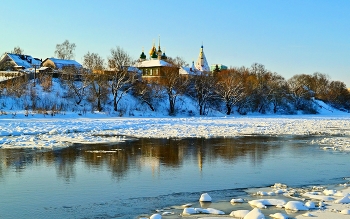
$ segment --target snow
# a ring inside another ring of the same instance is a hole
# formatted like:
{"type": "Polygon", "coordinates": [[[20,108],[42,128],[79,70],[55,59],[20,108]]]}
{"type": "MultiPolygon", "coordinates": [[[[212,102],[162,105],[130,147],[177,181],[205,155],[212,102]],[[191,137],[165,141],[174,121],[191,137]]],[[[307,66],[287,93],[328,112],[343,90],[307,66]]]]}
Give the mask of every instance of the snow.
{"type": "Polygon", "coordinates": [[[230,214],[230,216],[232,216],[236,218],[243,218],[251,211],[247,210],[235,210],[234,212],[233,210],[230,214]]]}
{"type": "Polygon", "coordinates": [[[334,202],[334,203],[349,204],[350,202],[350,198],[347,196],[346,196],[342,197],[342,198],[335,201],[334,202]]]}
{"type": "Polygon", "coordinates": [[[205,208],[185,208],[182,213],[183,216],[185,216],[197,214],[210,214],[219,215],[223,215],[226,213],[222,211],[217,209],[211,208],[203,209],[205,208]]]}
{"type": "MultiPolygon", "coordinates": [[[[318,208],[312,200],[305,201],[287,201],[283,199],[250,199],[256,197],[255,189],[247,189],[247,193],[251,196],[246,198],[251,200],[247,202],[251,205],[251,209],[243,203],[238,204],[240,207],[236,210],[231,211],[228,215],[223,211],[213,208],[199,208],[185,207],[193,205],[191,204],[182,205],[183,209],[182,214],[183,217],[201,214],[201,219],[235,218],[252,219],[264,219],[268,214],[268,218],[279,219],[287,219],[292,217],[288,214],[294,213],[296,215],[292,218],[299,219],[309,217],[316,217],[322,219],[335,218],[346,219],[350,213],[350,206],[348,202],[350,188],[345,185],[339,185],[340,190],[328,189],[324,186],[319,186],[300,188],[289,188],[285,185],[277,183],[273,186],[262,189],[258,191],[267,191],[270,189],[274,190],[279,189],[285,189],[287,193],[295,195],[294,198],[296,198],[307,193],[317,196],[318,195],[322,196],[333,197],[333,194],[347,194],[341,200],[345,200],[345,202],[341,201],[328,202],[326,204],[322,201],[318,204],[318,208]],[[266,207],[262,209],[257,208],[258,202],[266,207]],[[322,191],[318,192],[311,192],[316,189],[322,191]],[[329,194],[324,196],[323,191],[325,191],[329,194]],[[296,213],[299,211],[303,213],[296,213]],[[212,216],[214,215],[221,215],[219,216],[212,216]],[[270,206],[272,206],[278,207],[276,208],[270,206]],[[329,191],[333,190],[333,192],[329,191]]],[[[289,199],[294,197],[291,195],[287,197],[283,196],[289,199]]]]}
{"type": "Polygon", "coordinates": [[[25,68],[30,68],[34,66],[34,65],[39,66],[40,66],[41,62],[40,60],[35,59],[31,56],[27,55],[22,55],[7,53],[8,56],[15,62],[17,66],[21,66],[25,68]]]}
{"type": "Polygon", "coordinates": [[[309,209],[315,209],[316,207],[315,203],[313,201],[309,201],[305,203],[305,206],[309,209]]]}
{"type": "Polygon", "coordinates": [[[43,61],[44,63],[46,60],[50,60],[55,63],[56,68],[61,69],[66,66],[75,66],[77,68],[82,68],[82,65],[76,61],[74,60],[69,60],[53,58],[49,58],[43,61]]]}
{"type": "Polygon", "coordinates": [[[159,214],[155,214],[151,215],[150,219],[160,219],[163,217],[159,214]]]}
{"type": "Polygon", "coordinates": [[[30,147],[34,146],[43,147],[49,141],[56,141],[57,143],[52,142],[51,147],[64,147],[76,143],[119,142],[121,136],[126,136],[140,138],[178,138],[195,137],[199,138],[224,137],[235,137],[249,135],[309,135],[313,134],[336,135],[348,135],[350,131],[347,127],[350,127],[350,117],[339,117],[337,118],[325,116],[303,117],[261,117],[257,116],[243,117],[173,117],[152,118],[130,117],[112,117],[101,114],[92,114],[85,116],[80,116],[72,114],[50,116],[30,115],[26,118],[23,112],[17,112],[15,116],[11,114],[4,115],[0,115],[0,145],[3,147],[18,147],[23,144],[23,147],[30,147]],[[331,129],[328,127],[339,127],[339,129],[331,129]],[[33,135],[39,137],[33,139],[33,135]]]}
{"type": "Polygon", "coordinates": [[[340,211],[340,213],[346,215],[350,215],[350,209],[344,209],[340,211]]]}
{"type": "Polygon", "coordinates": [[[333,201],[334,199],[334,197],[326,195],[321,195],[321,193],[315,192],[306,192],[308,193],[304,193],[303,196],[306,197],[307,197],[311,199],[322,201],[333,201]]]}
{"type": "Polygon", "coordinates": [[[250,211],[247,215],[245,215],[243,219],[265,219],[265,217],[263,213],[257,208],[254,208],[254,209],[250,211]]]}
{"type": "Polygon", "coordinates": [[[211,202],[212,200],[212,198],[208,195],[210,194],[204,193],[203,193],[200,198],[199,201],[204,202],[211,202]]]}
{"type": "Polygon", "coordinates": [[[297,211],[306,211],[310,209],[304,205],[305,204],[299,201],[288,201],[290,202],[286,202],[288,203],[284,205],[286,206],[284,206],[286,210],[297,211]]]}
{"type": "Polygon", "coordinates": [[[236,198],[238,199],[231,199],[231,201],[229,202],[234,203],[242,203],[245,201],[241,198],[236,198]]]}
{"type": "MultiPolygon", "coordinates": [[[[0,111],[0,148],[53,148],[68,147],[76,143],[83,143],[88,144],[121,142],[133,137],[140,138],[178,138],[195,137],[200,138],[223,137],[234,137],[254,135],[276,136],[281,135],[297,135],[301,136],[316,135],[324,135],[329,136],[313,143],[319,145],[328,144],[333,145],[332,150],[348,150],[350,141],[341,136],[350,136],[350,114],[342,112],[323,106],[319,115],[262,115],[254,114],[246,116],[235,115],[227,116],[214,112],[205,117],[195,116],[189,116],[185,113],[180,113],[174,117],[167,116],[158,111],[151,114],[146,111],[138,111],[130,106],[129,113],[135,115],[128,117],[117,117],[113,114],[93,112],[81,114],[74,112],[65,112],[54,116],[34,113],[28,115],[26,111],[5,109],[0,111]]],[[[272,191],[260,191],[253,195],[267,196],[284,194],[286,198],[293,198],[301,200],[288,202],[282,199],[253,199],[248,202],[252,207],[243,210],[233,211],[229,215],[246,219],[261,219],[265,217],[262,211],[269,206],[275,206],[286,210],[301,211],[311,211],[295,217],[298,219],[314,215],[320,218],[348,218],[350,213],[349,198],[349,188],[339,191],[328,189],[316,191],[302,191],[300,197],[293,197],[295,190],[277,182],[272,188],[272,191]],[[320,201],[317,208],[313,201],[320,201]],[[312,200],[305,203],[305,199],[312,200]],[[323,202],[327,202],[326,206],[323,202]]],[[[209,208],[205,209],[199,208],[190,208],[191,204],[186,204],[181,215],[189,215],[202,213],[220,215],[225,213],[219,209],[209,208]]],[[[212,202],[212,198],[205,192],[198,201],[212,202]]],[[[89,151],[89,153],[113,153],[117,151],[111,150],[109,151],[89,151]]],[[[284,214],[275,213],[269,216],[277,218],[284,218],[284,214]]],[[[185,109],[195,109],[184,100],[185,109]]],[[[152,218],[161,218],[161,214],[152,214],[152,218]]],[[[132,103],[132,99],[125,98],[125,102],[132,103]]],[[[235,204],[238,199],[232,199],[235,204]]]]}
{"type": "MultiPolygon", "coordinates": [[[[256,135],[276,136],[281,135],[297,135],[301,136],[314,135],[325,135],[328,137],[311,143],[322,145],[326,144],[331,145],[332,150],[345,150],[350,149],[350,140],[341,137],[350,134],[350,114],[333,109],[318,100],[320,114],[314,115],[301,115],[251,114],[244,116],[236,114],[225,116],[221,113],[213,110],[209,111],[207,116],[198,116],[196,102],[184,97],[178,99],[178,114],[173,117],[167,115],[168,102],[160,102],[155,112],[149,110],[147,106],[140,106],[133,96],[128,94],[123,97],[119,108],[125,110],[123,117],[119,117],[113,110],[109,111],[107,106],[105,112],[92,112],[87,109],[72,108],[64,112],[58,112],[53,115],[28,111],[23,110],[17,107],[19,99],[0,97],[0,147],[7,148],[53,148],[68,147],[75,143],[102,143],[123,141],[129,138],[193,138],[234,137],[256,135]]],[[[64,91],[57,80],[53,80],[53,87],[50,93],[43,92],[37,85],[38,98],[50,104],[54,99],[58,104],[75,105],[57,97],[64,96],[64,91]]],[[[272,195],[282,193],[283,189],[273,193],[261,195],[272,195]]]]}
{"type": "Polygon", "coordinates": [[[281,213],[276,213],[274,214],[270,214],[269,216],[275,219],[286,219],[290,218],[286,215],[281,213]]]}
{"type": "Polygon", "coordinates": [[[136,66],[137,68],[152,67],[169,66],[169,63],[166,62],[162,60],[148,60],[144,61],[136,63],[136,66]]]}
{"type": "Polygon", "coordinates": [[[267,208],[267,206],[273,206],[284,205],[286,202],[284,200],[278,199],[259,199],[257,200],[253,200],[248,202],[250,205],[261,209],[263,208],[267,208]]]}
{"type": "Polygon", "coordinates": [[[198,214],[198,211],[194,208],[184,208],[183,212],[182,213],[183,217],[184,216],[195,214],[198,214]]]}

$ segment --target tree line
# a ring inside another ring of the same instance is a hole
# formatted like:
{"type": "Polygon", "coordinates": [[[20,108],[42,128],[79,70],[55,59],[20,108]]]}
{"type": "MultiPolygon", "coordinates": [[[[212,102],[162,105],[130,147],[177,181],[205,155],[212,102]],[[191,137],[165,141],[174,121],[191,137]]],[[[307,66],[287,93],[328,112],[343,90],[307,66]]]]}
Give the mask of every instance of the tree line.
{"type": "MultiPolygon", "coordinates": [[[[332,81],[327,75],[317,72],[311,75],[303,74],[298,74],[287,80],[279,74],[267,70],[263,64],[255,63],[248,67],[232,67],[226,70],[221,70],[217,68],[212,72],[197,72],[192,75],[179,75],[179,68],[187,64],[180,57],[168,58],[169,65],[163,67],[164,76],[156,81],[144,81],[136,68],[130,69],[134,62],[125,50],[120,47],[112,48],[106,62],[99,54],[87,52],[83,58],[83,69],[77,69],[73,67],[64,68],[65,75],[60,78],[61,85],[66,89],[66,98],[78,105],[84,102],[89,103],[91,110],[104,111],[106,106],[112,106],[114,111],[123,115],[122,110],[119,105],[123,97],[127,94],[134,96],[140,103],[146,105],[152,111],[157,111],[161,101],[167,101],[169,115],[176,115],[178,109],[177,105],[179,97],[187,96],[195,101],[199,115],[206,115],[211,110],[217,110],[229,115],[236,113],[243,115],[254,112],[262,113],[295,114],[299,112],[307,114],[316,114],[319,107],[316,100],[320,100],[335,108],[346,112],[350,110],[350,92],[342,81],[332,81]]],[[[0,89],[0,96],[13,95],[19,97],[26,94],[30,98],[25,107],[32,109],[37,108],[38,102],[36,96],[36,91],[26,85],[24,81],[20,81],[19,84],[7,84],[0,89]]],[[[62,45],[58,44],[56,48],[56,54],[60,54],[66,57],[72,57],[76,45],[65,41],[62,45]]],[[[39,76],[37,80],[45,92],[49,92],[52,85],[52,75],[44,74],[39,76]]],[[[55,106],[46,106],[46,110],[62,108],[51,103],[55,106]]]]}

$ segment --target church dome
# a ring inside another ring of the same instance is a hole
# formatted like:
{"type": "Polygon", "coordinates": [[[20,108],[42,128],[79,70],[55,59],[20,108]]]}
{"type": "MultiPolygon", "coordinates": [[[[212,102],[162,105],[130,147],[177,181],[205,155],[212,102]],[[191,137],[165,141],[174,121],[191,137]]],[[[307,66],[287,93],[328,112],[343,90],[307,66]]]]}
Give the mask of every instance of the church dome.
{"type": "Polygon", "coordinates": [[[157,52],[156,54],[156,50],[154,50],[152,55],[151,56],[152,59],[157,59],[158,57],[157,52]]]}
{"type": "Polygon", "coordinates": [[[155,46],[153,44],[153,46],[149,52],[149,55],[152,56],[153,54],[153,53],[157,51],[155,46]]]}
{"type": "Polygon", "coordinates": [[[141,56],[140,54],[140,59],[146,59],[146,56],[142,50],[141,56]]]}
{"type": "Polygon", "coordinates": [[[165,55],[165,51],[161,56],[162,61],[163,60],[166,60],[167,58],[166,53],[165,55]]]}

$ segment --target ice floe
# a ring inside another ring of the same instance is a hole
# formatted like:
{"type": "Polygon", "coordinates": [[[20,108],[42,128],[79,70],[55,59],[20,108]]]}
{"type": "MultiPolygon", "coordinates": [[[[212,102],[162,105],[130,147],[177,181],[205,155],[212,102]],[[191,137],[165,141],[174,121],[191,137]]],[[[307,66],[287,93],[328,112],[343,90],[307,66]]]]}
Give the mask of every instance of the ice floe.
{"type": "Polygon", "coordinates": [[[0,147],[14,148],[19,147],[30,147],[34,148],[47,147],[66,147],[76,143],[105,143],[116,142],[125,140],[123,136],[142,138],[174,138],[197,137],[211,138],[212,137],[232,137],[250,135],[318,135],[336,136],[313,141],[312,143],[331,148],[334,150],[350,150],[350,140],[339,136],[350,135],[350,116],[344,114],[343,116],[335,117],[325,115],[313,116],[271,116],[205,117],[195,118],[197,117],[151,118],[126,118],[103,116],[97,117],[74,117],[70,118],[68,114],[62,118],[9,118],[0,120],[0,147]]]}
{"type": "Polygon", "coordinates": [[[259,210],[261,209],[255,208],[254,209],[250,211],[247,215],[244,216],[244,219],[265,219],[265,215],[259,210]]]}
{"type": "Polygon", "coordinates": [[[268,215],[272,218],[277,219],[286,219],[290,218],[286,215],[282,213],[276,213],[268,215]]]}
{"type": "Polygon", "coordinates": [[[257,199],[259,200],[254,200],[247,202],[251,205],[258,208],[267,208],[267,206],[272,206],[283,205],[287,202],[285,200],[279,199],[257,199]]]}
{"type": "Polygon", "coordinates": [[[212,199],[208,193],[203,193],[200,198],[199,201],[204,202],[211,202],[212,200],[212,199]]]}
{"type": "MultiPolygon", "coordinates": [[[[178,206],[183,211],[177,213],[173,211],[164,211],[163,216],[179,215],[183,217],[192,217],[196,215],[201,215],[197,218],[206,219],[232,218],[251,219],[264,219],[268,214],[268,218],[279,219],[288,219],[292,218],[299,219],[307,217],[316,217],[322,219],[336,218],[343,219],[347,218],[350,213],[350,209],[349,196],[350,188],[345,186],[339,190],[333,189],[328,189],[323,186],[319,186],[300,188],[290,188],[282,184],[275,184],[274,186],[260,189],[256,192],[251,192],[255,189],[248,189],[247,191],[250,196],[243,198],[234,198],[227,201],[233,203],[232,208],[235,208],[228,214],[219,209],[210,207],[206,208],[201,207],[190,207],[196,205],[198,206],[201,201],[196,204],[189,203],[178,206]],[[269,189],[275,190],[283,189],[286,193],[290,192],[291,195],[302,196],[307,198],[309,200],[303,201],[289,200],[293,197],[280,194],[275,195],[282,198],[270,199],[254,199],[260,191],[269,191],[269,189]],[[335,194],[346,194],[342,197],[334,201],[335,194]],[[249,206],[245,200],[247,198],[249,206]],[[274,210],[274,214],[270,212],[274,210]],[[288,215],[293,213],[293,216],[288,215]]],[[[208,193],[204,193],[200,196],[205,199],[209,197],[208,193]]],[[[209,205],[212,205],[216,203],[210,202],[209,205]]]]}
{"type": "Polygon", "coordinates": [[[334,203],[347,204],[349,204],[350,202],[350,198],[347,196],[345,196],[342,198],[334,201],[334,203]]]}
{"type": "Polygon", "coordinates": [[[237,198],[235,199],[231,199],[230,203],[231,202],[232,203],[242,203],[245,201],[241,198],[237,198]]]}
{"type": "Polygon", "coordinates": [[[309,210],[309,208],[305,206],[305,204],[299,201],[288,201],[290,202],[286,202],[288,203],[284,205],[284,207],[286,210],[297,211],[305,211],[309,210]]]}
{"type": "Polygon", "coordinates": [[[235,217],[236,218],[243,218],[251,211],[249,210],[235,210],[231,212],[230,215],[231,216],[235,217]]]}

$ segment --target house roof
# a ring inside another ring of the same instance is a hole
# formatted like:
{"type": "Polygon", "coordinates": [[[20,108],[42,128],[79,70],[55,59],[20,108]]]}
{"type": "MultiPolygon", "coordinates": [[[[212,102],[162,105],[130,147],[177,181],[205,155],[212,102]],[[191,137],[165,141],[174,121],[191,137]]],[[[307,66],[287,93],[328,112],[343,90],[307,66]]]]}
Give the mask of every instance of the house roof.
{"type": "Polygon", "coordinates": [[[21,55],[17,54],[7,53],[6,55],[12,60],[16,63],[16,66],[20,66],[25,68],[31,68],[35,66],[39,66],[41,65],[41,61],[38,59],[36,59],[29,55],[21,55]]]}
{"type": "MultiPolygon", "coordinates": [[[[131,66],[127,66],[127,71],[130,72],[134,72],[139,73],[140,71],[137,67],[131,66]]],[[[113,68],[110,68],[105,70],[109,71],[114,71],[117,69],[113,68]]]]}
{"type": "Polygon", "coordinates": [[[154,67],[167,66],[171,65],[169,63],[162,60],[158,60],[158,59],[156,60],[148,60],[140,62],[136,64],[136,67],[140,68],[149,67],[154,67]]]}
{"type": "Polygon", "coordinates": [[[192,62],[192,66],[190,67],[184,67],[184,66],[180,68],[179,73],[179,74],[186,75],[186,74],[189,75],[197,75],[201,72],[194,66],[194,62],[192,62]]]}
{"type": "Polygon", "coordinates": [[[200,73],[200,71],[195,68],[189,67],[181,67],[179,70],[179,74],[184,75],[199,75],[200,73]]]}
{"type": "Polygon", "coordinates": [[[207,61],[205,54],[204,53],[203,46],[202,44],[200,51],[195,67],[200,71],[210,71],[210,68],[207,61]]]}
{"type": "Polygon", "coordinates": [[[76,61],[74,60],[69,60],[53,58],[48,58],[44,60],[43,63],[47,60],[50,60],[55,64],[56,68],[61,69],[64,67],[69,66],[75,66],[77,68],[82,68],[82,65],[76,61]]]}

